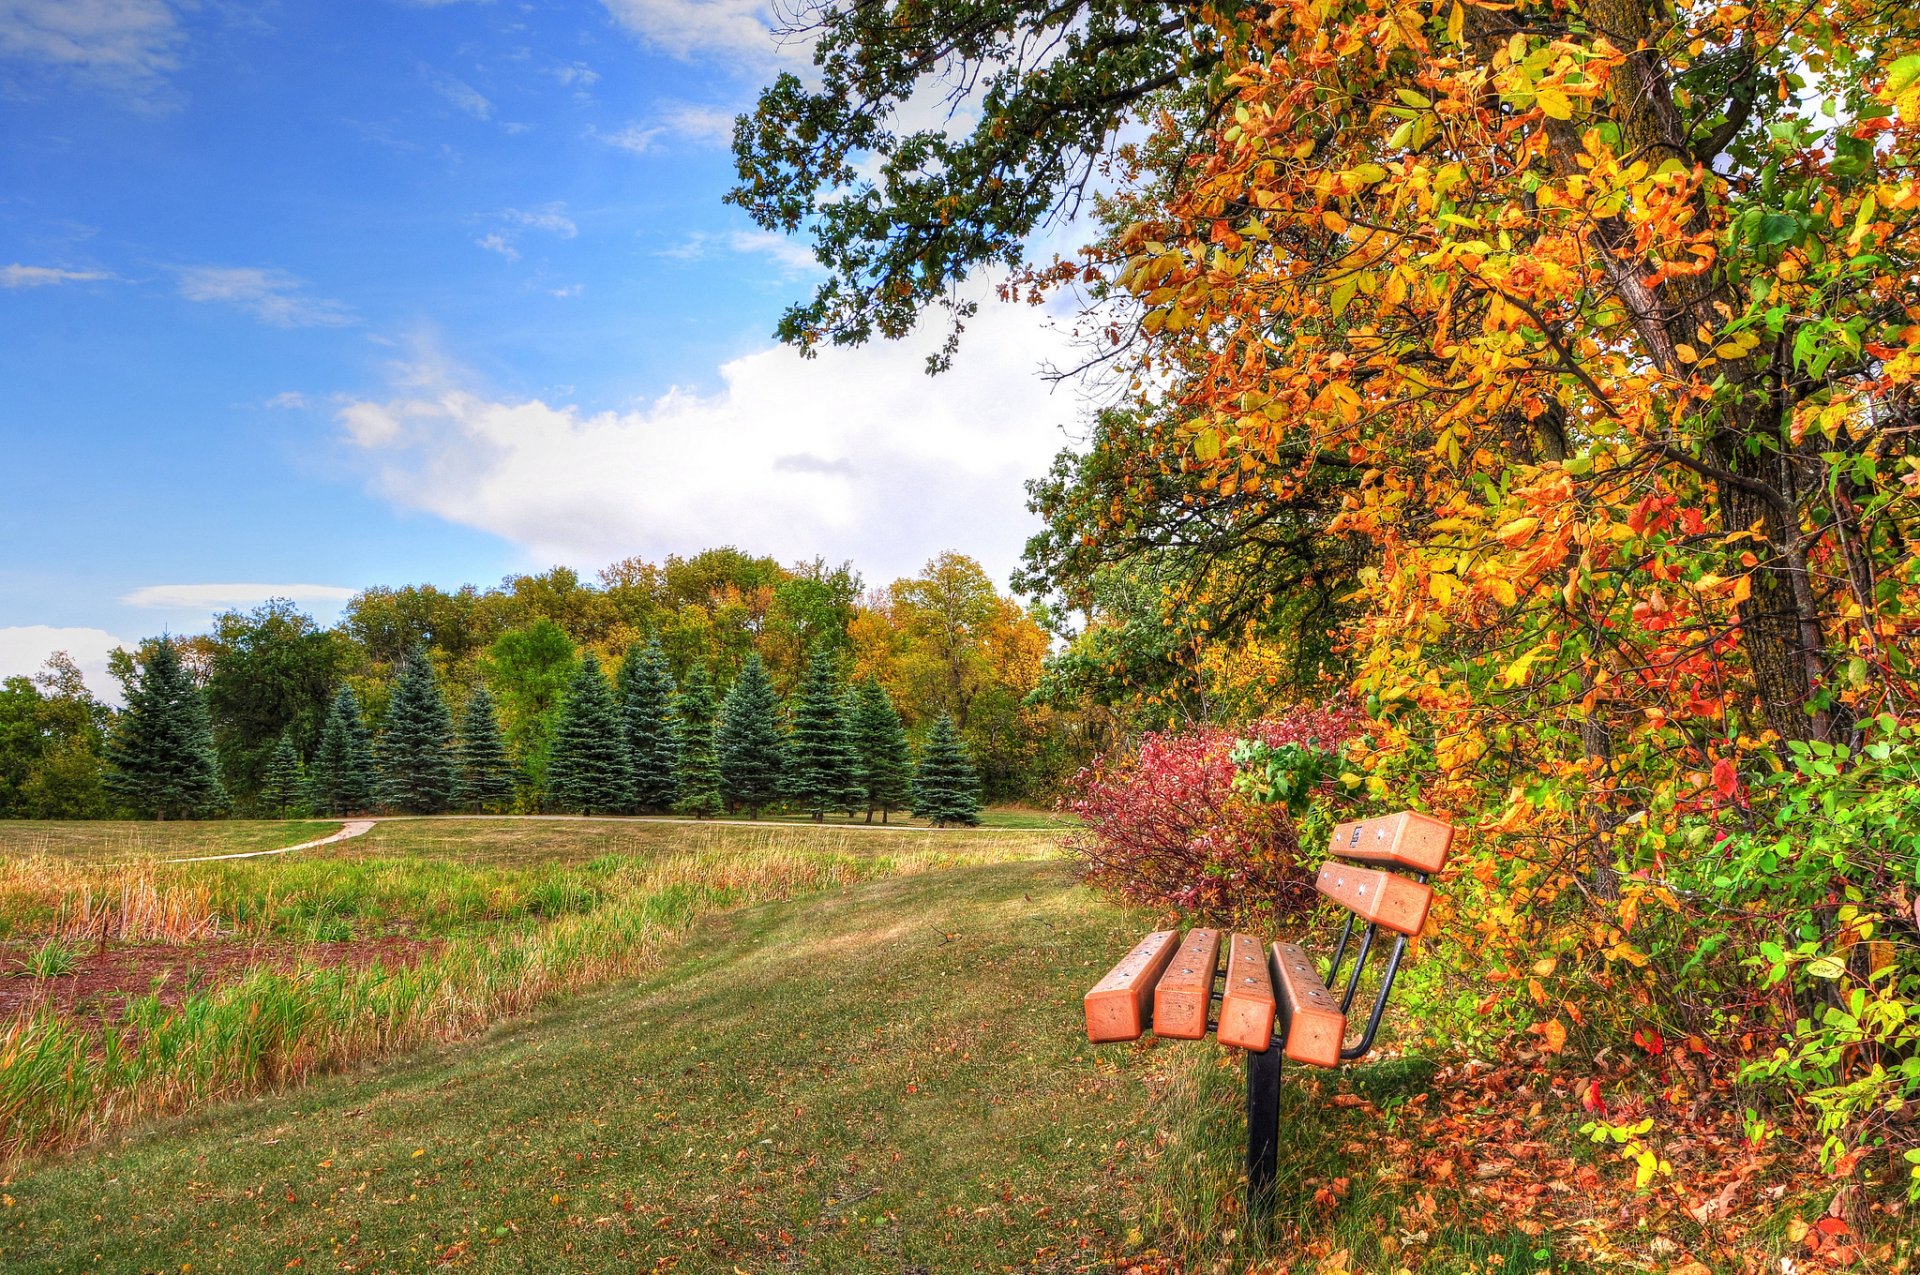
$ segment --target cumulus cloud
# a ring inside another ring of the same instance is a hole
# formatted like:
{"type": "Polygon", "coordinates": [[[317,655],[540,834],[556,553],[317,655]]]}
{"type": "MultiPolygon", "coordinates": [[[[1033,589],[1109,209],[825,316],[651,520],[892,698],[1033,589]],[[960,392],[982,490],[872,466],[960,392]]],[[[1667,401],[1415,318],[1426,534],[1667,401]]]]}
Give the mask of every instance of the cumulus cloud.
{"type": "Polygon", "coordinates": [[[770,64],[778,52],[770,5],[762,0],[602,0],[614,20],[650,46],[680,59],[719,56],[770,64]]]}
{"type": "Polygon", "coordinates": [[[476,245],[487,251],[503,256],[507,261],[517,261],[521,254],[502,233],[492,232],[478,238],[474,241],[476,245]]]}
{"type": "Polygon", "coordinates": [[[662,126],[647,127],[637,123],[631,123],[616,131],[608,132],[589,127],[588,134],[609,145],[636,155],[648,153],[664,130],[662,126]]]}
{"type": "Polygon", "coordinates": [[[344,326],[355,321],[351,311],[339,301],[308,295],[301,280],[282,270],[254,267],[197,266],[179,268],[179,295],[191,301],[229,304],[246,311],[267,325],[286,328],[344,326]]]}
{"type": "Polygon", "coordinates": [[[695,231],[679,243],[660,252],[662,256],[689,261],[705,259],[717,251],[767,256],[787,277],[818,271],[820,267],[811,250],[804,241],[772,232],[738,230],[722,234],[695,231]]]}
{"type": "Polygon", "coordinates": [[[733,137],[736,112],[710,106],[691,104],[679,104],[662,111],[662,118],[666,128],[675,135],[699,143],[713,145],[729,145],[733,137]]]}
{"type": "Polygon", "coordinates": [[[0,268],[0,286],[11,289],[48,286],[68,283],[110,280],[116,276],[104,271],[76,271],[50,267],[14,264],[0,268]]]}
{"type": "Polygon", "coordinates": [[[37,64],[75,77],[120,89],[137,98],[151,95],[179,65],[179,52],[185,37],[173,8],[163,0],[0,0],[0,57],[37,64]]]}
{"type": "Polygon", "coordinates": [[[121,604],[149,609],[218,611],[255,606],[273,598],[284,598],[302,604],[340,604],[351,598],[357,590],[349,587],[307,583],[190,583],[149,585],[136,589],[120,598],[121,604]]]}
{"type": "Polygon", "coordinates": [[[577,225],[567,214],[566,203],[555,201],[527,210],[508,208],[501,213],[502,218],[517,225],[546,232],[570,239],[577,235],[577,225]]]}
{"type": "Polygon", "coordinates": [[[915,570],[938,551],[956,547],[979,557],[999,576],[1010,570],[1033,524],[1024,507],[1022,480],[1042,474],[1080,407],[1071,392],[1056,392],[1036,374],[1043,360],[1069,360],[1070,338],[1025,308],[988,308],[975,320],[952,373],[929,380],[922,367],[932,336],[856,349],[829,349],[810,361],[779,347],[727,362],[713,394],[674,390],[634,410],[588,412],[568,403],[491,397],[466,373],[425,356],[397,370],[407,381],[392,399],[352,401],[337,413],[345,444],[371,465],[373,489],[393,503],[500,536],[525,548],[532,560],[592,566],[633,553],[660,555],[723,542],[782,557],[853,558],[879,581],[915,570]]]}
{"type": "Polygon", "coordinates": [[[120,647],[132,648],[137,644],[98,628],[25,625],[0,627],[0,678],[19,676],[30,677],[41,671],[48,658],[58,652],[67,653],[80,669],[89,688],[98,699],[116,704],[121,701],[119,684],[108,674],[108,658],[113,650],[120,647]]]}

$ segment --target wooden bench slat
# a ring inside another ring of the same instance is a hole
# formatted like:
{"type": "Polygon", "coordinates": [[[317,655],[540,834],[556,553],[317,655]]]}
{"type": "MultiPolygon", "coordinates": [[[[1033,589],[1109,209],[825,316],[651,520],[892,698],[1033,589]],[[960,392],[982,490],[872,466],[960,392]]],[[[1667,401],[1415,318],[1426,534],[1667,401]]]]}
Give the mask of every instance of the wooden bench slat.
{"type": "Polygon", "coordinates": [[[1295,943],[1274,943],[1271,950],[1272,977],[1279,991],[1278,1014],[1285,1036],[1285,1056],[1306,1064],[1330,1067],[1338,1065],[1345,1033],[1346,1017],[1303,948],[1295,943]]]}
{"type": "Polygon", "coordinates": [[[1387,816],[1338,824],[1332,833],[1330,853],[1346,859],[1373,864],[1389,864],[1428,874],[1438,872],[1446,863],[1455,835],[1455,828],[1446,822],[1411,811],[1405,811],[1387,816]]]}
{"type": "Polygon", "coordinates": [[[1340,862],[1327,862],[1320,868],[1316,882],[1318,892],[1345,906],[1365,920],[1406,935],[1418,935],[1423,925],[1433,895],[1429,886],[1385,870],[1360,867],[1340,862]]]}
{"type": "Polygon", "coordinates": [[[1226,985],[1219,1017],[1217,1039],[1223,1044],[1260,1052],[1265,1051],[1271,1043],[1275,1022],[1276,1002],[1264,944],[1260,938],[1237,933],[1231,936],[1226,971],[1226,985]]]}
{"type": "Polygon", "coordinates": [[[1150,1024],[1154,989],[1176,953],[1179,930],[1163,930],[1148,934],[1111,969],[1083,998],[1089,1040],[1095,1043],[1138,1039],[1150,1024]]]}
{"type": "Polygon", "coordinates": [[[1151,1024],[1154,1035],[1166,1038],[1196,1040],[1205,1038],[1218,960],[1221,933],[1217,929],[1195,928],[1188,933],[1155,988],[1151,1024]]]}

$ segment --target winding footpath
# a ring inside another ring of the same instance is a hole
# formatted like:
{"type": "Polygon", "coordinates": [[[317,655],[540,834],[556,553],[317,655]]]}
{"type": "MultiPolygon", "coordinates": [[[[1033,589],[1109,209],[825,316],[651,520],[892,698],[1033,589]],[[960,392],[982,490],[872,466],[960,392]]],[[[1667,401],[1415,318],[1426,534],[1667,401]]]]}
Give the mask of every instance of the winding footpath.
{"type": "Polygon", "coordinates": [[[231,860],[280,855],[331,844],[364,835],[375,826],[376,820],[367,819],[347,821],[339,830],[324,837],[290,846],[270,849],[205,856],[198,856],[167,860],[173,863],[189,863],[231,860]]]}

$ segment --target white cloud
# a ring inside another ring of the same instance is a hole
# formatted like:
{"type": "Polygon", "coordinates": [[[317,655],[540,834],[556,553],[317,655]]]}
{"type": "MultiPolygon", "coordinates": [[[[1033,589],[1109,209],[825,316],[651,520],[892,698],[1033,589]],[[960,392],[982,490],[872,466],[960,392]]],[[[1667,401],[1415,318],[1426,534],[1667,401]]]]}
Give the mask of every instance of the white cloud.
{"type": "Polygon", "coordinates": [[[584,284],[577,283],[566,286],[548,289],[550,295],[559,299],[568,299],[580,296],[584,291],[584,284]]]}
{"type": "Polygon", "coordinates": [[[552,67],[549,72],[564,86],[584,90],[598,82],[601,76],[586,63],[577,61],[572,64],[552,67]]]}
{"type": "Polygon", "coordinates": [[[246,311],[262,322],[277,327],[345,326],[355,321],[351,311],[339,301],[305,295],[302,280],[282,270],[253,267],[198,266],[179,268],[179,294],[190,301],[227,303],[246,311]]]}
{"type": "Polygon", "coordinates": [[[716,251],[729,251],[741,254],[760,254],[769,257],[787,277],[818,271],[821,267],[805,241],[771,232],[738,230],[721,235],[695,231],[677,245],[661,250],[660,255],[679,260],[692,261],[706,258],[716,251]]]}
{"type": "Polygon", "coordinates": [[[540,230],[570,239],[577,235],[577,225],[566,213],[566,203],[555,201],[527,210],[508,208],[501,213],[503,219],[527,228],[540,230]]]}
{"type": "Polygon", "coordinates": [[[254,606],[273,598],[284,598],[299,603],[342,603],[351,598],[357,590],[348,587],[306,583],[198,583],[149,585],[134,590],[118,599],[125,605],[151,609],[216,611],[254,606]]]}
{"type": "Polygon", "coordinates": [[[0,57],[35,62],[83,79],[118,88],[138,98],[151,94],[179,64],[178,52],[185,39],[174,11],[164,0],[0,0],[0,57]]]}
{"type": "Polygon", "coordinates": [[[634,122],[614,132],[602,132],[589,126],[588,133],[607,144],[636,155],[648,153],[664,130],[661,126],[647,127],[634,122]]]}
{"type": "Polygon", "coordinates": [[[273,409],[296,410],[304,409],[312,405],[304,393],[296,390],[281,391],[266,401],[266,406],[273,409]]]}
{"type": "Polygon", "coordinates": [[[118,704],[121,698],[119,684],[108,674],[108,656],[118,647],[132,648],[137,644],[97,628],[26,625],[0,627],[0,677],[31,676],[41,671],[47,659],[57,652],[66,652],[80,669],[90,690],[103,701],[118,704]]]}
{"type": "Polygon", "coordinates": [[[773,62],[778,52],[771,6],[763,0],[602,0],[614,20],[648,44],[679,59],[693,59],[702,55],[749,59],[761,63],[773,62]]]}
{"type": "Polygon", "coordinates": [[[1042,360],[1068,361],[1070,338],[1027,307],[989,307],[974,321],[951,373],[929,380],[922,366],[937,333],[856,349],[829,349],[810,361],[780,347],[738,358],[719,369],[722,388],[709,396],[676,389],[635,410],[589,413],[567,403],[490,397],[465,373],[426,357],[397,369],[408,381],[392,399],[354,401],[337,413],[345,443],[373,466],[373,488],[393,503],[492,533],[524,547],[533,560],[591,567],[633,553],[660,555],[724,542],[785,557],[853,558],[877,581],[913,571],[941,549],[957,548],[980,557],[997,576],[1011,569],[1032,526],[1021,483],[1044,472],[1080,406],[1071,392],[1054,393],[1036,373],[1042,360]]]}
{"type": "Polygon", "coordinates": [[[520,253],[502,233],[493,232],[474,240],[475,244],[485,250],[499,254],[509,261],[518,261],[520,253]]]}
{"type": "Polygon", "coordinates": [[[736,112],[715,107],[691,104],[680,104],[667,109],[661,114],[666,128],[675,135],[696,142],[713,145],[730,145],[733,137],[736,112]]]}
{"type": "Polygon", "coordinates": [[[0,286],[11,289],[37,287],[76,282],[102,281],[116,278],[111,273],[100,271],[74,271],[51,267],[24,265],[16,263],[0,268],[0,286]]]}
{"type": "Polygon", "coordinates": [[[455,77],[423,69],[430,87],[440,96],[458,109],[476,119],[484,121],[490,119],[492,114],[492,104],[485,96],[472,86],[455,77]]]}

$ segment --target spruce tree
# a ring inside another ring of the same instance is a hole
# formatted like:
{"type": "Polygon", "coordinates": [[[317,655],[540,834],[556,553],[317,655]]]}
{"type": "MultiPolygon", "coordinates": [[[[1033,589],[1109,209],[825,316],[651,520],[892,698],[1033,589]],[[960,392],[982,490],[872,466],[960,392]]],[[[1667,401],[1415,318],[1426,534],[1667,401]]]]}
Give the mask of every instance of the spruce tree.
{"type": "Polygon", "coordinates": [[[859,777],[865,793],[866,821],[870,823],[876,809],[885,823],[892,808],[904,808],[910,803],[913,763],[904,726],[886,690],[874,678],[867,678],[854,689],[853,738],[859,761],[859,777]]]}
{"type": "Polygon", "coordinates": [[[216,813],[225,805],[225,794],[219,778],[207,706],[170,639],[163,638],[139,658],[139,673],[128,693],[127,705],[107,746],[107,786],[123,803],[139,813],[161,819],[202,817],[216,813]]]}
{"type": "Polygon", "coordinates": [[[954,823],[972,826],[979,823],[979,783],[973,767],[958,737],[950,716],[942,714],[935,722],[925,742],[914,782],[914,814],[929,821],[936,827],[954,823]]]}
{"type": "Polygon", "coordinates": [[[314,811],[326,815],[344,815],[368,811],[375,803],[376,776],[371,734],[364,721],[357,696],[349,686],[342,686],[333,699],[309,772],[308,786],[314,811]]]}
{"type": "Polygon", "coordinates": [[[582,659],[561,706],[547,772],[548,801],[555,809],[590,814],[625,811],[633,803],[630,761],[616,700],[595,656],[590,652],[582,659]]]}
{"type": "Polygon", "coordinates": [[[758,653],[751,653],[724,699],[716,738],[723,796],[730,808],[744,806],[755,820],[765,806],[780,796],[784,746],[778,698],[758,653]]]}
{"type": "Polygon", "coordinates": [[[511,808],[515,793],[513,767],[504,743],[493,698],[485,685],[481,683],[469,696],[461,718],[458,747],[459,773],[456,788],[456,805],[484,813],[499,813],[511,808]]]}
{"type": "Polygon", "coordinates": [[[792,727],[787,758],[785,792],[812,815],[816,822],[823,820],[826,809],[853,809],[865,798],[857,775],[857,760],[845,712],[845,703],[831,654],[822,650],[812,658],[791,710],[792,727]]]}
{"type": "Polygon", "coordinates": [[[629,650],[619,673],[619,690],[625,738],[633,781],[634,809],[643,812],[664,812],[673,806],[677,794],[675,776],[675,724],[673,706],[675,687],[664,652],[656,638],[643,650],[637,642],[629,650]]]}
{"type": "Polygon", "coordinates": [[[676,700],[675,768],[676,799],[673,806],[674,812],[706,818],[722,812],[721,778],[716,755],[714,722],[715,704],[711,679],[704,667],[696,666],[689,674],[676,700]]]}
{"type": "Polygon", "coordinates": [[[305,812],[308,804],[306,798],[306,775],[299,755],[288,733],[283,732],[272,753],[264,777],[261,799],[268,813],[277,818],[290,818],[305,812]]]}
{"type": "Polygon", "coordinates": [[[438,813],[449,808],[455,783],[452,718],[424,647],[415,647],[403,664],[390,697],[386,724],[379,746],[385,804],[404,812],[418,814],[438,813]]]}

